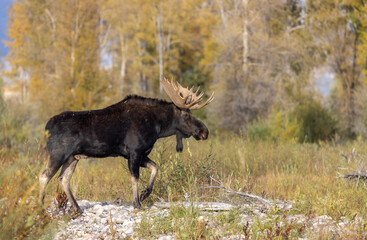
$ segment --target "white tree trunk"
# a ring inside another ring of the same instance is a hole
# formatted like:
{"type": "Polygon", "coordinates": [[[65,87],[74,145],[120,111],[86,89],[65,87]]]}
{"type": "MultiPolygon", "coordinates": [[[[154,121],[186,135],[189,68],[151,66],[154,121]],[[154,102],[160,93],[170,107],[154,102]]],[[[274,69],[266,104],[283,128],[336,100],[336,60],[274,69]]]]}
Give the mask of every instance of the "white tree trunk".
{"type": "Polygon", "coordinates": [[[243,20],[243,72],[245,77],[247,78],[248,74],[248,61],[249,51],[249,47],[248,40],[249,42],[248,30],[249,20],[248,1],[250,0],[244,0],[242,1],[243,5],[243,15],[244,13],[243,20]]]}
{"type": "Polygon", "coordinates": [[[120,89],[121,93],[123,93],[124,87],[124,83],[126,75],[127,54],[127,48],[125,42],[124,36],[121,29],[120,30],[120,39],[121,57],[120,75],[120,81],[121,81],[120,85],[120,89]]]}
{"type": "MultiPolygon", "coordinates": [[[[159,80],[162,75],[163,77],[163,41],[162,24],[162,15],[160,11],[156,19],[157,23],[157,33],[158,47],[159,63],[159,78],[158,78],[159,80]]],[[[160,86],[160,93],[162,93],[163,89],[161,83],[160,86]]]]}

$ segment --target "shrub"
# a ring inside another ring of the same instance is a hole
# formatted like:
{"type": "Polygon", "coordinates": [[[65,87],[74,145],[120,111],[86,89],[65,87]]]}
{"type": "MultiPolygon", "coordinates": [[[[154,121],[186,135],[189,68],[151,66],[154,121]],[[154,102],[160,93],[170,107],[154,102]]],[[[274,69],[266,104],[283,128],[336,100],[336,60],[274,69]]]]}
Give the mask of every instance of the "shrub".
{"type": "Polygon", "coordinates": [[[299,131],[298,142],[315,142],[329,140],[335,135],[337,122],[328,110],[324,108],[319,101],[311,100],[306,103],[301,105],[298,105],[291,114],[292,118],[297,120],[299,126],[299,131]]]}
{"type": "Polygon", "coordinates": [[[271,114],[267,121],[258,121],[249,126],[246,132],[247,138],[251,140],[267,140],[272,139],[284,141],[308,142],[312,143],[322,141],[331,140],[333,136],[337,133],[337,122],[330,112],[318,101],[312,99],[296,106],[292,111],[288,112],[280,110],[271,114]]]}
{"type": "Polygon", "coordinates": [[[261,121],[256,121],[258,122],[255,122],[248,127],[246,132],[245,134],[248,139],[253,141],[262,140],[268,140],[272,138],[272,130],[270,125],[265,122],[261,121]]]}
{"type": "Polygon", "coordinates": [[[32,112],[27,104],[13,103],[4,103],[2,109],[0,108],[0,129],[3,129],[0,132],[0,145],[9,149],[11,148],[20,151],[25,150],[33,144],[28,144],[31,137],[32,138],[40,138],[43,131],[43,126],[35,124],[31,119],[35,116],[32,116],[32,112]]]}

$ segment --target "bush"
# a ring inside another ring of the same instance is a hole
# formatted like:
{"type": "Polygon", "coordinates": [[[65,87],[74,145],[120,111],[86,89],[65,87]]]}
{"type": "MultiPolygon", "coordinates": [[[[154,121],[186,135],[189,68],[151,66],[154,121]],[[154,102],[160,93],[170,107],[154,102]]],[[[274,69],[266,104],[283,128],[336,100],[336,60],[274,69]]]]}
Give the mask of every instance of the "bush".
{"type": "Polygon", "coordinates": [[[258,122],[255,122],[251,125],[248,128],[245,134],[248,139],[252,141],[264,140],[268,140],[272,138],[272,129],[270,125],[265,122],[261,121],[256,121],[258,122]]]}
{"type": "Polygon", "coordinates": [[[43,126],[32,122],[33,114],[28,104],[12,103],[4,103],[2,109],[0,105],[0,129],[3,129],[0,132],[0,146],[10,149],[10,148],[15,149],[19,151],[25,150],[33,145],[29,143],[29,139],[35,140],[40,138],[43,131],[43,126]]]}
{"type": "Polygon", "coordinates": [[[324,108],[320,102],[312,100],[305,104],[297,106],[291,114],[292,118],[296,119],[299,125],[299,131],[298,142],[315,142],[329,140],[335,135],[337,122],[328,110],[324,108]]]}
{"type": "Polygon", "coordinates": [[[314,142],[330,140],[337,132],[337,122],[330,112],[318,101],[312,99],[296,106],[292,111],[288,112],[280,110],[271,114],[267,121],[258,121],[249,126],[246,132],[246,137],[251,140],[269,140],[269,139],[285,141],[308,142],[314,143],[314,142]]]}

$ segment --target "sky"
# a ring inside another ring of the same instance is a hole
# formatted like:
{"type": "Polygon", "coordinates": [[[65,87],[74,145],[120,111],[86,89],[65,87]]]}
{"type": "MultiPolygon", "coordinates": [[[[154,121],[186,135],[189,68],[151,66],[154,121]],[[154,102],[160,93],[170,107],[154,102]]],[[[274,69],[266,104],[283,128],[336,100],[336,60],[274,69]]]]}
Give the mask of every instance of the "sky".
{"type": "Polygon", "coordinates": [[[1,56],[3,56],[3,57],[7,55],[8,50],[5,46],[4,42],[7,38],[6,37],[7,21],[8,21],[7,13],[7,9],[10,5],[12,1],[13,0],[0,0],[0,48],[1,56]]]}

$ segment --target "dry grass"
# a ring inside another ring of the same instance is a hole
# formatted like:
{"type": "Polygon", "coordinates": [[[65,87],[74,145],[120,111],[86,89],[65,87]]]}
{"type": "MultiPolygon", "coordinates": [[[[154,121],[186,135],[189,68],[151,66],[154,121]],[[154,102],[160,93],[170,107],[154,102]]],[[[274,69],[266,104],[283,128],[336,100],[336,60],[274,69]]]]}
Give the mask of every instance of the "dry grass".
{"type": "MultiPolygon", "coordinates": [[[[180,200],[217,200],[216,190],[204,191],[198,188],[210,183],[210,175],[220,180],[224,185],[233,189],[274,199],[291,200],[295,205],[294,214],[311,214],[315,216],[328,215],[335,219],[346,218],[351,219],[357,216],[367,219],[367,194],[365,182],[349,181],[337,178],[340,167],[354,169],[358,166],[356,162],[347,163],[338,153],[349,153],[355,146],[359,163],[367,161],[367,144],[362,141],[351,142],[342,144],[298,144],[286,142],[251,142],[235,136],[226,136],[222,137],[212,137],[209,141],[199,142],[192,140],[185,142],[184,153],[175,154],[175,142],[173,138],[159,140],[150,156],[161,167],[152,196],[144,202],[146,206],[160,199],[175,201],[180,200]]],[[[38,185],[37,177],[48,159],[43,150],[30,150],[26,152],[16,152],[3,148],[0,153],[0,162],[1,166],[0,179],[0,239],[23,238],[35,238],[46,235],[54,230],[54,224],[34,202],[32,197],[36,196],[38,185]]],[[[112,201],[116,199],[131,201],[130,179],[125,159],[109,158],[107,159],[93,159],[80,161],[72,180],[72,187],[77,199],[84,199],[102,201],[112,201]]],[[[181,224],[188,224],[187,227],[197,229],[192,233],[208,235],[198,221],[194,210],[186,216],[195,215],[190,223],[189,218],[181,224]]],[[[55,177],[48,186],[46,202],[55,197],[57,182],[55,177]]],[[[146,185],[150,174],[149,169],[141,169],[140,190],[146,185]]],[[[266,228],[270,231],[268,226],[262,226],[258,223],[259,230],[253,227],[249,234],[256,235],[256,231],[266,228]]],[[[173,218],[186,212],[182,209],[172,214],[173,218]]],[[[358,238],[358,232],[367,231],[366,226],[361,226],[356,230],[358,238]]],[[[276,226],[272,225],[270,234],[276,234],[276,226]]],[[[186,238],[183,231],[179,237],[186,238]]],[[[242,228],[235,231],[243,231],[242,228]]]]}

